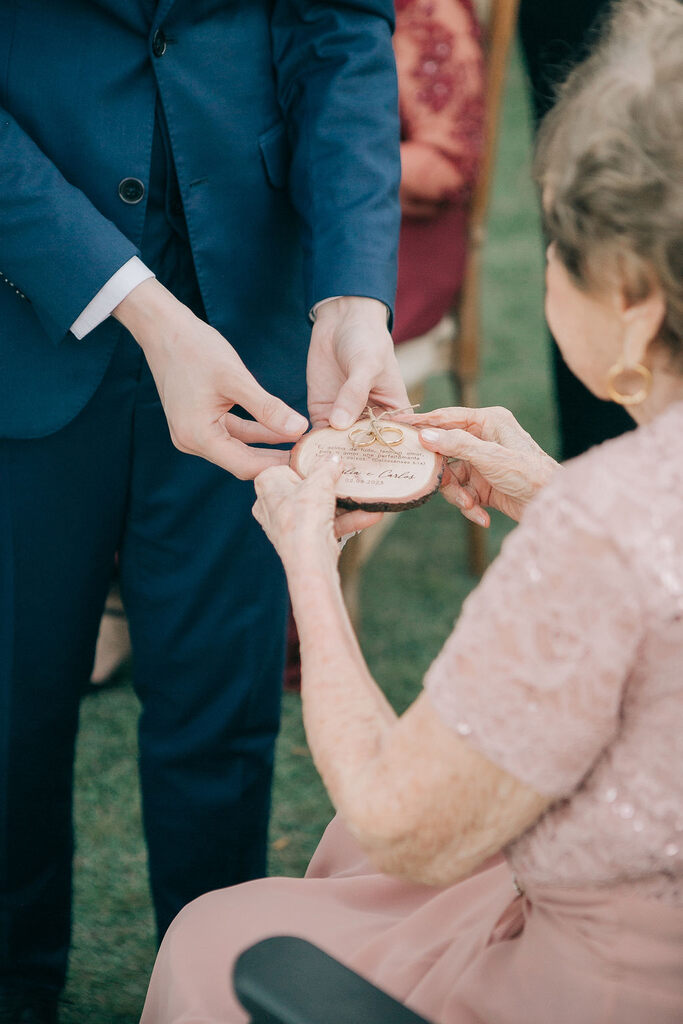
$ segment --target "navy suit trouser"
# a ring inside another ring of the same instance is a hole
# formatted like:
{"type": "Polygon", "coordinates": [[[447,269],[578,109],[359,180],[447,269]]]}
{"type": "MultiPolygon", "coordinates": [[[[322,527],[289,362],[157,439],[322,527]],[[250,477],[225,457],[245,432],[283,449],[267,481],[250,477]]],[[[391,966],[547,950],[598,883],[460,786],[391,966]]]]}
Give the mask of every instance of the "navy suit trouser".
{"type": "MultiPolygon", "coordinates": [[[[183,905],[202,892],[263,875],[274,743],[278,726],[286,613],[286,586],[276,555],[250,513],[254,488],[195,456],[179,453],[172,445],[156,389],[140,349],[124,329],[101,387],[80,414],[58,433],[37,440],[0,440],[0,947],[0,983],[20,980],[59,989],[64,981],[70,937],[73,761],[80,691],[91,671],[99,621],[118,551],[121,586],[133,643],[135,688],[142,706],[139,728],[140,772],[152,891],[160,935],[183,905]]],[[[203,313],[174,176],[161,127],[157,124],[142,255],[163,283],[199,314],[203,313]]]]}

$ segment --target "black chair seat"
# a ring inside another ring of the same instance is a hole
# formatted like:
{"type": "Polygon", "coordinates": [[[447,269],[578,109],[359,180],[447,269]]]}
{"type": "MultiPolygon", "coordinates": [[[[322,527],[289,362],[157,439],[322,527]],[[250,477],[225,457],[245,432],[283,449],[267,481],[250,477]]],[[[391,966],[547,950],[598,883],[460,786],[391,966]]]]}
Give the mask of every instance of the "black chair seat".
{"type": "Polygon", "coordinates": [[[236,962],[233,973],[235,991],[244,1008],[250,1013],[252,1024],[431,1024],[426,1019],[418,1015],[311,943],[291,936],[277,936],[263,940],[244,951],[236,962]]]}

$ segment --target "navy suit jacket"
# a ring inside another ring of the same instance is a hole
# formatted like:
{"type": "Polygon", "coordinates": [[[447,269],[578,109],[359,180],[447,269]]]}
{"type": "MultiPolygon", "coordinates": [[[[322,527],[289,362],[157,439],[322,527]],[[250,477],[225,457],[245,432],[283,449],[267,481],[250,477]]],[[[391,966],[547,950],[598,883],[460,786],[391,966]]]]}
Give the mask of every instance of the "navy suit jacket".
{"type": "Polygon", "coordinates": [[[392,0],[342,0],[322,3],[286,0],[0,0],[0,316],[0,436],[33,438],[54,432],[73,418],[97,389],[122,328],[111,317],[79,342],[68,328],[111,275],[140,250],[146,204],[126,205],[118,195],[119,182],[130,176],[148,184],[156,97],[163,102],[201,292],[209,321],[231,341],[262,385],[290,402],[301,401],[303,359],[308,340],[307,311],[318,299],[341,294],[369,295],[393,304],[398,226],[399,137],[396,86],[391,40],[392,0]],[[152,39],[160,26],[167,40],[166,53],[155,57],[152,39]]]}

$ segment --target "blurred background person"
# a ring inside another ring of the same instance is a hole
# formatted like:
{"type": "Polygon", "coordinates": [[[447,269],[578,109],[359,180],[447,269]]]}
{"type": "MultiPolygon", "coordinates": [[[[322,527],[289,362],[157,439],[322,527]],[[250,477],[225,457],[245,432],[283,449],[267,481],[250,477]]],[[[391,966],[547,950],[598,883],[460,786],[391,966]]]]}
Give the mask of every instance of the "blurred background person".
{"type": "MultiPolygon", "coordinates": [[[[610,6],[610,0],[521,0],[519,12],[519,32],[531,88],[532,108],[537,125],[555,103],[558,87],[573,66],[585,58],[597,36],[603,20],[610,6]]],[[[633,427],[632,421],[623,409],[594,397],[567,365],[555,341],[550,337],[558,417],[560,455],[563,460],[579,454],[600,441],[616,436],[633,427]]]]}
{"type": "Polygon", "coordinates": [[[401,135],[401,223],[398,284],[393,338],[396,343],[420,336],[436,325],[455,303],[462,283],[467,251],[469,206],[483,145],[484,119],[484,74],[480,30],[470,0],[397,0],[394,42],[398,76],[401,135]]]}
{"type": "MultiPolygon", "coordinates": [[[[455,305],[464,277],[468,246],[470,201],[484,142],[484,70],[480,28],[471,0],[397,0],[394,42],[398,78],[401,139],[401,220],[396,305],[392,335],[395,345],[416,338],[433,328],[455,305]]],[[[300,688],[300,650],[296,625],[290,610],[284,686],[292,692],[300,688]]],[[[125,658],[125,639],[115,618],[102,624],[106,635],[114,637],[115,648],[125,658]]]]}

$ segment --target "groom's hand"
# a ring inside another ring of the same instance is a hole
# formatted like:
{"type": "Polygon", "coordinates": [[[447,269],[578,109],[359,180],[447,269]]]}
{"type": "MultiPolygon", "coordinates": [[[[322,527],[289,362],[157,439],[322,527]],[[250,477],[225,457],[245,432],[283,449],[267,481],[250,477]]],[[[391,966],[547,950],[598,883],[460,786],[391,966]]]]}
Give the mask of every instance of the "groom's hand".
{"type": "Polygon", "coordinates": [[[114,311],[113,315],[128,328],[142,348],[156,383],[174,445],[181,451],[202,456],[242,479],[250,479],[269,466],[288,462],[288,452],[248,447],[253,444],[273,444],[295,441],[307,428],[307,421],[283,402],[264,390],[249,372],[231,345],[215,330],[199,319],[156,280],[150,279],[137,286],[114,311]],[[229,411],[237,404],[252,415],[256,422],[242,419],[229,411]]]}
{"type": "Polygon", "coordinates": [[[376,299],[359,297],[342,297],[325,302],[319,307],[313,328],[307,366],[308,408],[313,426],[329,424],[340,429],[348,428],[360,417],[368,403],[403,409],[410,403],[395,356],[393,343],[387,327],[386,307],[376,299]]]}

